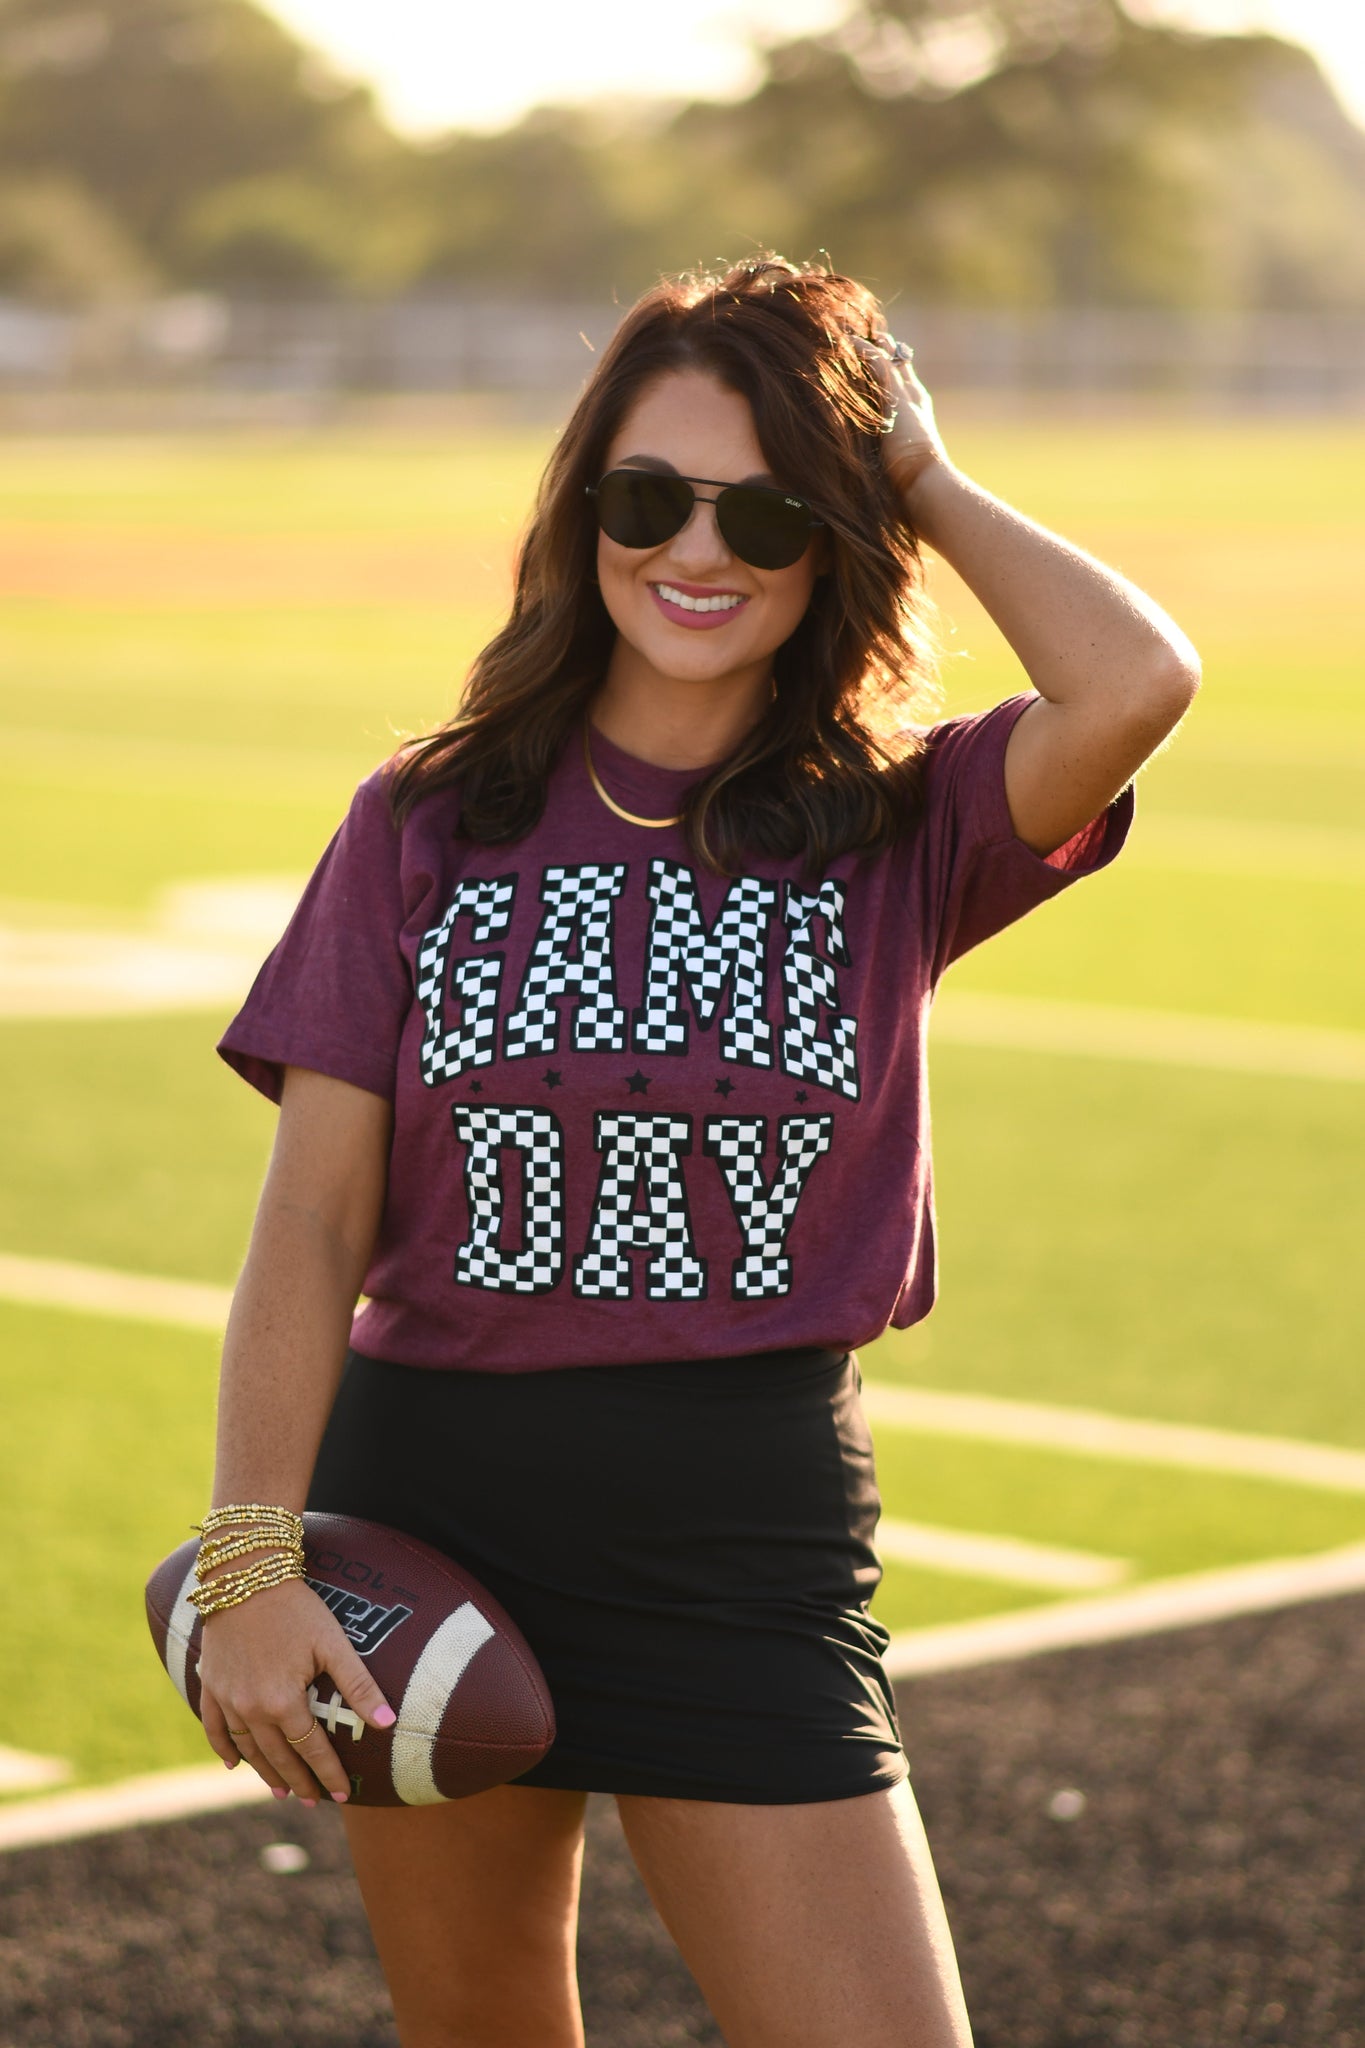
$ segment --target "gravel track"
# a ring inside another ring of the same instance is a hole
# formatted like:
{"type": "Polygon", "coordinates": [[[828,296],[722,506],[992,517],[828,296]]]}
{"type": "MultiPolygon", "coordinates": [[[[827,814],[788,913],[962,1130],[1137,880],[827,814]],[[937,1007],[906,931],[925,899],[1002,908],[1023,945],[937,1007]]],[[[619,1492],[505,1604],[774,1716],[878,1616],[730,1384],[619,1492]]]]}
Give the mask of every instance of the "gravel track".
{"type": "MultiPolygon", "coordinates": [[[[900,1690],[907,1744],[956,1935],[979,2048],[1365,2048],[1365,1597],[1354,1596],[1159,1636],[916,1681],[900,1690]]],[[[252,1809],[0,1856],[0,2048],[389,2048],[397,2041],[334,1814],[252,1809]],[[261,1849],[284,1839],[307,1849],[308,1869],[280,1876],[261,1867],[261,1849]]],[[[652,1913],[626,1856],[610,1801],[593,1801],[580,1945],[584,2004],[592,2048],[661,2048],[722,2042],[692,1981],[652,1913]]]]}

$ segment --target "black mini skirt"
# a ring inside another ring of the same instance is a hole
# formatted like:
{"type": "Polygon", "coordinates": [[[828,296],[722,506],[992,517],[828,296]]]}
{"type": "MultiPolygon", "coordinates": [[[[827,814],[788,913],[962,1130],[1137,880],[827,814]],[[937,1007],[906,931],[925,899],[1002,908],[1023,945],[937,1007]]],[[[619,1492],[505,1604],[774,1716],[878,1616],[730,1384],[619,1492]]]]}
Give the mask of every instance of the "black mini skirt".
{"type": "Polygon", "coordinates": [[[548,1756],[516,1782],[530,1786],[776,1805],[840,1799],[891,1786],[906,1775],[892,1694],[881,1662],[888,1635],[867,1609],[881,1575],[873,1540],[880,1507],[856,1361],[850,1353],[796,1349],[716,1359],[500,1374],[411,1368],[350,1352],[310,1489],[308,1508],[369,1518],[404,1530],[459,1561],[487,1586],[517,1622],[541,1664],[555,1705],[558,1735],[548,1756]]]}

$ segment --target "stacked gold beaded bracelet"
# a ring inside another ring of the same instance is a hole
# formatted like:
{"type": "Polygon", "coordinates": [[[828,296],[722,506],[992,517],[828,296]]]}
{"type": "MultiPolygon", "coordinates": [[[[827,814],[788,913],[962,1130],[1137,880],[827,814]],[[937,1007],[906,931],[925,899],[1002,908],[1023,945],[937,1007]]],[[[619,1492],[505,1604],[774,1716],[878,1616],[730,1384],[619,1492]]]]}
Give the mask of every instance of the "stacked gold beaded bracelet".
{"type": "Polygon", "coordinates": [[[198,1585],[188,1596],[203,1617],[242,1603],[254,1594],[305,1575],[302,1517],[280,1507],[248,1502],[209,1510],[201,1524],[192,1525],[203,1538],[195,1568],[198,1585]],[[232,1570],[223,1570],[233,1559],[261,1552],[251,1564],[232,1570]]]}

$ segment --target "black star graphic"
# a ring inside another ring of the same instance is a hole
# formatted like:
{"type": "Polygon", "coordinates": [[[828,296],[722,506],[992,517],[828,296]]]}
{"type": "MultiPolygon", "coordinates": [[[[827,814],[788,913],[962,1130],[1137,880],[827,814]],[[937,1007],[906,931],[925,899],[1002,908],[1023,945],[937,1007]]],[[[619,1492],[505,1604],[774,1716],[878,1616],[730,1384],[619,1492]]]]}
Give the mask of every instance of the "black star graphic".
{"type": "Polygon", "coordinates": [[[544,1084],[552,1090],[562,1084],[562,1075],[559,1070],[547,1069],[542,1078],[544,1084]]]}
{"type": "Polygon", "coordinates": [[[471,1092],[478,1093],[482,1092],[483,1088],[482,1080],[475,1079],[470,1082],[470,1088],[471,1092]]]}
{"type": "Polygon", "coordinates": [[[799,1103],[805,1103],[807,1099],[807,1092],[804,1090],[799,1090],[795,1092],[795,1100],[799,1103]]]}
{"type": "Polygon", "coordinates": [[[726,1098],[733,1089],[735,1083],[724,1077],[717,1080],[715,1084],[715,1092],[726,1098]]]}
{"type": "Polygon", "coordinates": [[[634,1075],[626,1077],[629,1094],[644,1094],[651,1082],[637,1069],[634,1075]]]}

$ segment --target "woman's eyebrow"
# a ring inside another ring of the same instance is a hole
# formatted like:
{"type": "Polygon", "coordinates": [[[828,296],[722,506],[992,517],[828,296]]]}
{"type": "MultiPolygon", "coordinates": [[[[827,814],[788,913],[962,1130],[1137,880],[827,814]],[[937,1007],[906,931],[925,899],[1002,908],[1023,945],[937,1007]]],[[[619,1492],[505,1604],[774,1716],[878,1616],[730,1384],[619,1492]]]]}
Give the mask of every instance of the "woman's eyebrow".
{"type": "MultiPolygon", "coordinates": [[[[660,473],[676,476],[681,474],[672,463],[663,458],[646,454],[633,454],[621,458],[618,467],[638,467],[660,473]]],[[[769,472],[763,471],[750,474],[738,481],[744,484],[778,488],[777,479],[769,472]]]]}

